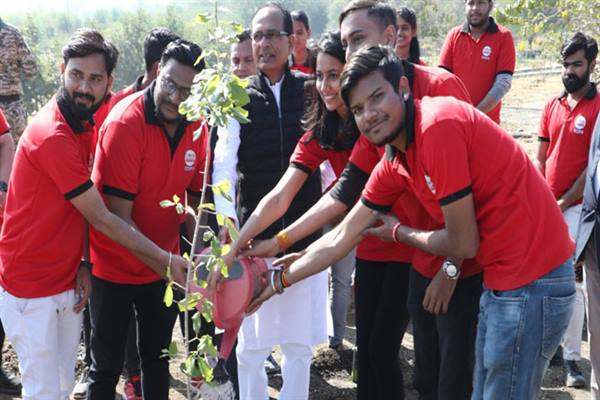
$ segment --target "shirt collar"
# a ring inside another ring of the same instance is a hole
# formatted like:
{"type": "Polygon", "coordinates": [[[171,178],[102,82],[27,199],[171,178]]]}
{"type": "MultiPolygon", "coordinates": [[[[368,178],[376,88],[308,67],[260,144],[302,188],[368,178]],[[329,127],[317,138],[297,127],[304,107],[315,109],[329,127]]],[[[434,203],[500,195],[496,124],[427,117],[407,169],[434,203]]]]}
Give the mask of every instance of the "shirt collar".
{"type": "MultiPolygon", "coordinates": [[[[590,88],[588,90],[584,96],[585,99],[590,100],[594,99],[596,96],[598,92],[597,91],[597,87],[595,83],[596,82],[590,82],[591,84],[590,88]]],[[[568,93],[566,90],[563,90],[561,94],[558,96],[559,100],[561,100],[567,97],[568,93]]]]}
{"type": "MultiPolygon", "coordinates": [[[[71,129],[77,134],[86,132],[88,129],[72,112],[69,106],[67,99],[59,92],[56,96],[56,101],[60,112],[71,129]]],[[[92,117],[87,122],[93,127],[95,123],[92,117]]]]}
{"type": "MultiPolygon", "coordinates": [[[[486,30],[487,33],[497,33],[498,31],[498,26],[495,21],[492,17],[489,17],[489,22],[488,26],[486,30]]],[[[461,32],[464,33],[469,33],[470,31],[470,26],[467,20],[462,27],[461,32]]]]}

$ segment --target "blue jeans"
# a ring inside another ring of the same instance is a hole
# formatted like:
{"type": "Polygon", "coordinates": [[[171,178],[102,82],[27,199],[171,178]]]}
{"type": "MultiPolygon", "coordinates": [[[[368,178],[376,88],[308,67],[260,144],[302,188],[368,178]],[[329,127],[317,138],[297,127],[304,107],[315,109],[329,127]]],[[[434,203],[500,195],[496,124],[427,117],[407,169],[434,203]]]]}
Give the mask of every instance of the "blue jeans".
{"type": "Polygon", "coordinates": [[[488,399],[517,400],[536,399],[546,369],[560,342],[569,322],[575,297],[575,279],[572,263],[570,259],[557,268],[527,285],[513,290],[503,291],[495,291],[484,288],[480,301],[480,309],[476,342],[476,360],[472,400],[488,399]]]}

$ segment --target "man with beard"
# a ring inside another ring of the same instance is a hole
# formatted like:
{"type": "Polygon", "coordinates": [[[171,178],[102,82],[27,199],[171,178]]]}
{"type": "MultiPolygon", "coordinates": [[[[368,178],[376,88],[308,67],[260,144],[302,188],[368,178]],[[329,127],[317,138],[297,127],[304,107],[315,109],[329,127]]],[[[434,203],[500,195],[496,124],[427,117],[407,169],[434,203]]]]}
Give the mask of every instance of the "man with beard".
{"type": "MultiPolygon", "coordinates": [[[[177,196],[195,209],[199,205],[204,174],[207,132],[204,127],[199,138],[194,141],[194,132],[202,128],[202,121],[188,122],[178,111],[180,105],[189,96],[195,75],[205,67],[203,62],[195,63],[201,55],[201,48],[193,43],[178,39],[168,45],[162,55],[156,80],[146,89],[119,102],[108,116],[100,131],[92,178],[99,189],[109,210],[174,254],[179,254],[179,227],[186,215],[179,215],[174,207],[162,208],[160,202],[177,196]]],[[[98,230],[91,229],[91,254],[95,264],[92,273],[93,292],[90,299],[92,364],[89,375],[88,399],[112,399],[115,395],[115,388],[122,370],[131,308],[135,309],[142,374],[141,381],[143,397],[147,399],[168,399],[169,383],[169,359],[161,353],[170,345],[172,327],[177,314],[177,307],[166,307],[163,301],[166,284],[144,259],[138,260],[126,249],[98,230]]]]}
{"type": "MultiPolygon", "coordinates": [[[[561,95],[552,99],[546,104],[541,118],[536,165],[545,178],[566,220],[571,238],[575,240],[581,212],[587,162],[593,127],[600,110],[600,96],[597,92],[596,85],[590,81],[590,76],[595,67],[598,47],[594,39],[582,33],[578,32],[564,43],[561,50],[563,68],[562,79],[565,90],[561,95]]],[[[585,290],[583,282],[582,266],[578,265],[576,269],[577,295],[573,314],[563,341],[563,350],[566,372],[566,386],[584,387],[586,382],[576,362],[580,359],[582,332],[585,313],[585,290]]]]}
{"type": "Polygon", "coordinates": [[[84,245],[88,230],[86,220],[98,230],[149,262],[157,273],[165,277],[169,269],[174,280],[184,285],[187,262],[182,258],[162,249],[149,240],[136,229],[108,210],[90,179],[90,142],[93,129],[93,116],[110,86],[110,75],[115,65],[113,47],[94,29],[79,29],[63,48],[63,63],[61,67],[61,89],[34,117],[22,136],[16,155],[9,185],[0,242],[0,317],[5,324],[7,336],[17,351],[22,379],[24,399],[50,399],[67,398],[73,389],[75,368],[81,325],[81,310],[85,307],[91,290],[89,253],[84,245]]]}
{"type": "MultiPolygon", "coordinates": [[[[361,200],[335,230],[324,236],[286,270],[274,274],[272,280],[277,291],[325,267],[341,257],[365,235],[376,235],[383,239],[402,243],[445,258],[443,271],[451,279],[457,279],[463,269],[455,263],[473,257],[483,267],[484,289],[481,297],[476,346],[476,364],[472,399],[536,399],[549,359],[558,346],[569,320],[575,295],[574,276],[570,257],[575,247],[569,239],[567,227],[551,192],[519,144],[496,124],[469,104],[449,97],[425,97],[420,100],[413,100],[399,60],[392,49],[381,47],[359,50],[347,64],[342,75],[341,94],[361,133],[377,145],[387,144],[386,153],[369,178],[361,200]],[[419,228],[392,216],[373,212],[403,196],[405,191],[415,195],[432,219],[443,218],[444,225],[433,228],[419,228]],[[372,226],[380,219],[384,224],[372,226]]],[[[256,303],[270,297],[275,291],[270,287],[265,290],[256,303]]]]}
{"type": "Polygon", "coordinates": [[[474,105],[496,122],[500,123],[501,100],[510,89],[515,66],[516,53],[511,32],[506,28],[497,24],[490,15],[494,5],[494,0],[465,0],[465,14],[467,20],[464,25],[456,27],[450,31],[446,38],[440,54],[439,66],[457,75],[464,83],[471,96],[474,105]]]}

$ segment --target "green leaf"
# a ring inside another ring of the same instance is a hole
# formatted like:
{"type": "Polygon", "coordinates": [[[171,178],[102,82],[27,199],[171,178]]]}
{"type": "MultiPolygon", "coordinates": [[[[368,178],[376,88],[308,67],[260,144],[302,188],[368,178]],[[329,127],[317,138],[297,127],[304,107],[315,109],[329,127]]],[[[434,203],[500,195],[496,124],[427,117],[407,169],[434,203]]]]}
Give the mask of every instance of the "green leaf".
{"type": "Polygon", "coordinates": [[[219,226],[221,226],[225,225],[226,222],[225,221],[229,218],[226,218],[223,214],[217,213],[216,216],[217,222],[219,226]]]}
{"type": "Polygon", "coordinates": [[[192,328],[196,335],[198,335],[200,331],[202,322],[201,315],[201,313],[199,312],[192,314],[192,328]]]}
{"type": "Polygon", "coordinates": [[[212,231],[208,230],[203,233],[203,237],[202,238],[203,242],[206,242],[210,240],[214,237],[214,233],[212,231]]]}
{"type": "Polygon", "coordinates": [[[210,335],[203,335],[199,340],[198,344],[197,351],[202,354],[207,354],[212,357],[218,357],[218,352],[216,348],[213,343],[212,338],[210,335]]]}
{"type": "Polygon", "coordinates": [[[174,357],[177,355],[178,351],[177,345],[175,341],[171,342],[168,348],[168,353],[169,357],[174,357]]]}
{"type": "Polygon", "coordinates": [[[169,200],[163,200],[159,203],[161,208],[167,208],[175,205],[176,204],[169,200]]]}
{"type": "Polygon", "coordinates": [[[213,371],[208,362],[205,356],[198,359],[198,361],[200,373],[205,382],[211,382],[213,379],[213,371]]]}
{"type": "Polygon", "coordinates": [[[231,251],[231,245],[229,244],[224,244],[221,248],[221,256],[225,256],[226,255],[231,251]]]}
{"type": "Polygon", "coordinates": [[[200,205],[200,208],[205,209],[207,209],[211,211],[216,211],[216,207],[215,207],[214,203],[204,203],[200,205]]]}
{"type": "Polygon", "coordinates": [[[220,243],[217,239],[213,237],[211,240],[211,253],[216,257],[221,257],[221,247],[220,243]]]}
{"type": "Polygon", "coordinates": [[[224,261],[223,259],[219,258],[217,261],[220,267],[220,271],[221,275],[225,278],[228,278],[229,276],[228,270],[229,270],[228,266],[227,265],[224,261]]]}
{"type": "Polygon", "coordinates": [[[206,13],[198,13],[195,18],[195,22],[199,24],[204,24],[208,22],[210,17],[210,14],[206,13]]]}
{"type": "Polygon", "coordinates": [[[173,196],[173,199],[174,203],[178,204],[179,202],[180,204],[180,200],[181,200],[175,193],[173,196]]]}
{"type": "Polygon", "coordinates": [[[207,300],[202,303],[201,312],[202,316],[208,323],[212,322],[213,318],[213,303],[207,300]]]}
{"type": "Polygon", "coordinates": [[[170,282],[166,287],[166,288],[163,300],[164,304],[168,307],[172,307],[171,306],[173,302],[173,290],[172,285],[170,282]]]}
{"type": "Polygon", "coordinates": [[[228,233],[232,240],[234,241],[238,240],[239,236],[239,233],[232,220],[228,218],[225,218],[225,225],[228,231],[228,233]]]}
{"type": "Polygon", "coordinates": [[[185,206],[181,203],[177,203],[175,207],[177,214],[181,215],[185,213],[185,206]]]}

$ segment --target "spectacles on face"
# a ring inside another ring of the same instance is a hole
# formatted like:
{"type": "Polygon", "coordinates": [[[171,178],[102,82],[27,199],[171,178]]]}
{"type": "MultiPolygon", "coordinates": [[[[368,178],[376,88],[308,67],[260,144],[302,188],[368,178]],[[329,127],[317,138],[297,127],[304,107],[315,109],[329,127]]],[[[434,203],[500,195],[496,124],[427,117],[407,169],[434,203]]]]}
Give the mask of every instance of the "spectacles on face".
{"type": "Polygon", "coordinates": [[[186,87],[179,86],[169,77],[165,75],[161,75],[161,80],[162,88],[171,96],[176,93],[178,93],[179,97],[183,100],[187,99],[191,93],[191,89],[186,87]]]}
{"type": "Polygon", "coordinates": [[[260,31],[254,32],[252,35],[252,41],[256,43],[260,42],[264,39],[265,39],[269,42],[273,42],[275,39],[286,36],[290,36],[287,32],[275,30],[269,30],[265,32],[260,31]]]}

